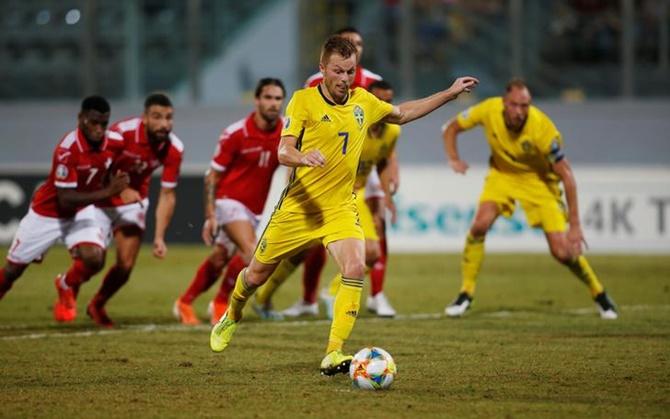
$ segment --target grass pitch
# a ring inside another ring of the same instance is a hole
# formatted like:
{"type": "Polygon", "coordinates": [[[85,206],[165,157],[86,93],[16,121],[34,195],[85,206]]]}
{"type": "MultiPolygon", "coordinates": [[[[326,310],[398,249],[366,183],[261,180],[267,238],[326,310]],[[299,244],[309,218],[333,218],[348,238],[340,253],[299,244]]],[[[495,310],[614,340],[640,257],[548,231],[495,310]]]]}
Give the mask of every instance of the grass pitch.
{"type": "MultiPolygon", "coordinates": [[[[487,255],[473,309],[461,320],[446,319],[439,314],[458,292],[458,255],[391,255],[386,291],[401,316],[394,320],[381,320],[362,314],[346,347],[350,352],[371,344],[387,349],[394,357],[400,371],[390,391],[369,392],[352,389],[348,377],[320,377],[318,371],[330,325],[325,319],[263,323],[249,312],[228,350],[218,355],[208,349],[209,327],[183,328],[171,316],[172,303],[185,288],[207,250],[200,246],[171,246],[167,261],[152,260],[148,247],[143,250],[131,280],[108,305],[108,313],[120,326],[107,332],[97,329],[84,314],[85,304],[101,282],[99,275],[81,289],[78,320],[63,326],[52,321],[50,308],[56,296],[52,279],[69,264],[65,251],[54,248],[43,265],[32,266],[0,303],[0,417],[512,417],[667,417],[670,406],[670,259],[666,256],[590,256],[591,262],[620,308],[618,321],[601,321],[585,287],[547,255],[487,255]]],[[[295,276],[280,291],[274,303],[280,308],[290,305],[299,296],[300,280],[295,276]]],[[[214,288],[195,303],[203,319],[214,288]]],[[[325,277],[329,279],[334,267],[328,266],[325,277]]]]}

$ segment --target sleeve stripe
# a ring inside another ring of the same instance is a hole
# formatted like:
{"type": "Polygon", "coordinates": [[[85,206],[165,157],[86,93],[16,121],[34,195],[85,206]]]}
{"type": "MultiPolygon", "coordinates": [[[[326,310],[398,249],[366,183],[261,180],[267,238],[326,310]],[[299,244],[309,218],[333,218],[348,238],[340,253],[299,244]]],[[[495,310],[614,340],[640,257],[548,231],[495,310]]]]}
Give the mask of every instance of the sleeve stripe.
{"type": "Polygon", "coordinates": [[[226,167],[219,164],[212,160],[210,164],[211,167],[215,170],[221,172],[225,171],[226,167]]]}
{"type": "Polygon", "coordinates": [[[56,187],[63,188],[76,188],[77,186],[77,182],[63,182],[55,181],[54,183],[56,187]]]}
{"type": "Polygon", "coordinates": [[[167,188],[174,188],[177,186],[177,182],[170,182],[162,181],[161,184],[162,187],[167,188]]]}

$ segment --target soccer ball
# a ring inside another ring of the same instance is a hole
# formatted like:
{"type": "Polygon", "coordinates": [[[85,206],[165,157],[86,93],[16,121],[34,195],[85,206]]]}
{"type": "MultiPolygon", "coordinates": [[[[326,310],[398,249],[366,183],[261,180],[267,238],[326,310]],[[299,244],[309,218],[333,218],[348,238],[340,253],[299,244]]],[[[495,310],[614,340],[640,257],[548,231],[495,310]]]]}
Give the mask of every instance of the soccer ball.
{"type": "Polygon", "coordinates": [[[354,355],[350,365],[350,376],[355,388],[370,390],[377,390],[389,388],[392,383],[397,372],[397,368],[393,359],[389,353],[382,349],[377,347],[369,347],[362,349],[354,355]]]}

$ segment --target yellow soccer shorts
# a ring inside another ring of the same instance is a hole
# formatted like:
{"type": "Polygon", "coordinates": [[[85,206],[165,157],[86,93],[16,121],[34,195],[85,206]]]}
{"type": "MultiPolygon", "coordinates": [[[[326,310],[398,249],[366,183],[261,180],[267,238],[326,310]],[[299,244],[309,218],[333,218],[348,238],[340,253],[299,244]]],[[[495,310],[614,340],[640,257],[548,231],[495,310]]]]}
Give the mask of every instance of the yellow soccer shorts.
{"type": "Polygon", "coordinates": [[[256,260],[264,264],[274,264],[320,242],[325,246],[336,241],[351,238],[365,240],[354,201],[353,200],[339,208],[311,214],[296,213],[278,210],[273,213],[264,231],[259,240],[254,256],[256,260]]]}
{"type": "Polygon", "coordinates": [[[565,206],[561,198],[560,190],[556,185],[536,179],[500,173],[491,169],[486,178],[484,186],[479,202],[491,201],[496,203],[501,214],[508,218],[512,216],[515,210],[516,202],[519,202],[525,213],[528,224],[532,227],[539,227],[546,233],[567,231],[567,215],[565,206]]]}
{"type": "Polygon", "coordinates": [[[356,191],[356,196],[355,201],[360,220],[360,224],[363,231],[364,236],[366,240],[370,240],[379,241],[379,238],[376,229],[373,216],[371,211],[365,200],[365,186],[356,191]]]}

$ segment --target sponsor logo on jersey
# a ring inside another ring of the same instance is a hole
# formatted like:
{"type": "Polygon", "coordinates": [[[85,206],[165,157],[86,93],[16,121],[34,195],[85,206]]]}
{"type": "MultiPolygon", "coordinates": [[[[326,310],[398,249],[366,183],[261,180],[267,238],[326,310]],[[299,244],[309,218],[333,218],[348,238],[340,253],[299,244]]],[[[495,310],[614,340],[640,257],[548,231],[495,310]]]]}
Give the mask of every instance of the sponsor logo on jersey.
{"type": "Polygon", "coordinates": [[[259,250],[262,255],[265,251],[267,247],[267,240],[264,238],[260,241],[259,246],[259,250]]]}
{"type": "Polygon", "coordinates": [[[59,164],[56,169],[55,174],[56,178],[59,179],[66,179],[68,175],[69,172],[68,167],[62,164],[59,164]]]}
{"type": "Polygon", "coordinates": [[[470,113],[470,112],[472,108],[471,107],[461,112],[461,114],[460,115],[462,119],[469,119],[470,113]]]}
{"type": "Polygon", "coordinates": [[[57,161],[66,162],[67,158],[72,154],[71,151],[60,151],[59,150],[57,158],[59,160],[57,161]]]}
{"type": "Polygon", "coordinates": [[[257,147],[246,148],[241,150],[240,153],[243,154],[251,153],[264,150],[263,149],[263,147],[259,146],[255,146],[257,147]]]}
{"type": "Polygon", "coordinates": [[[353,113],[357,123],[358,123],[360,129],[363,127],[364,119],[364,112],[362,108],[360,106],[356,105],[353,110],[353,113]]]}
{"type": "Polygon", "coordinates": [[[332,122],[328,115],[326,114],[321,118],[321,122],[332,122]]]}
{"type": "Polygon", "coordinates": [[[287,117],[285,118],[284,129],[288,129],[290,127],[291,119],[290,117],[287,117]]]}

